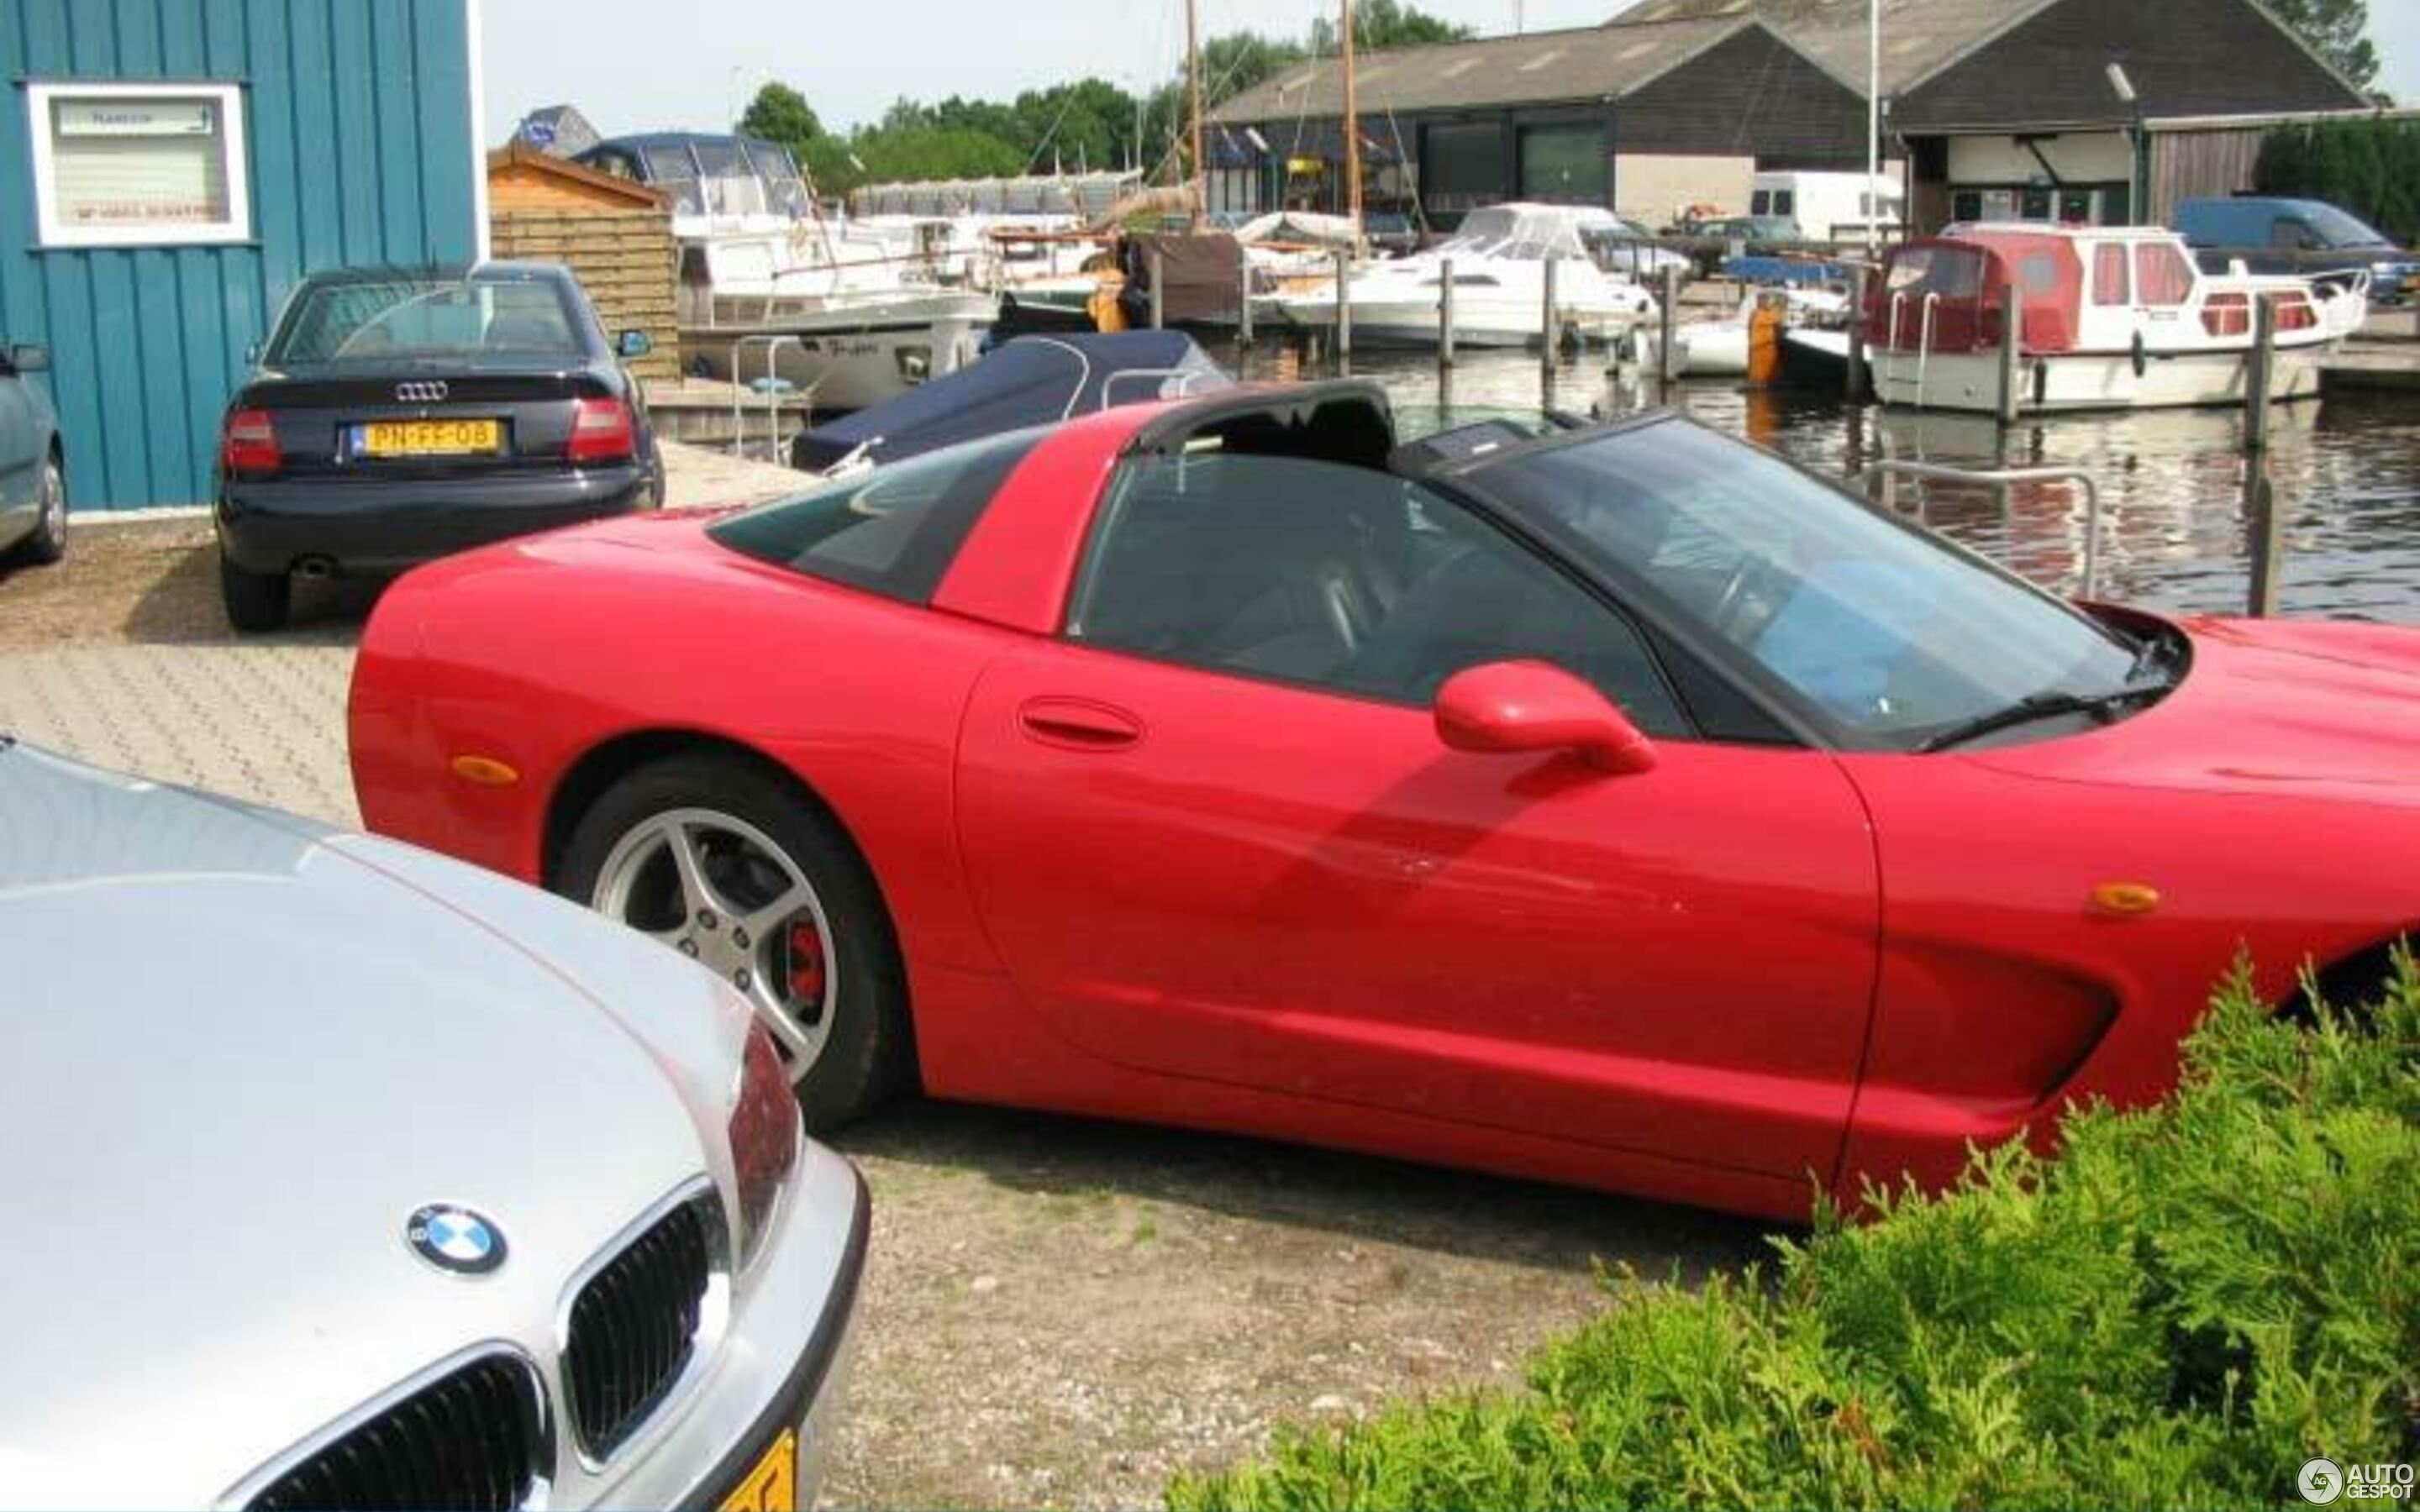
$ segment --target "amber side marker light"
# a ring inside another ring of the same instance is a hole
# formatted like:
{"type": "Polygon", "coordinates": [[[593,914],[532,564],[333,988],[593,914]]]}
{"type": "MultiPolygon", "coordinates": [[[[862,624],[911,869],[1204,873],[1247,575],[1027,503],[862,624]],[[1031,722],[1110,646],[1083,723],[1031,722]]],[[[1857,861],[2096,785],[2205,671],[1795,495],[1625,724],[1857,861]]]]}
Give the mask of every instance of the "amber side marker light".
{"type": "Polygon", "coordinates": [[[448,766],[454,775],[472,783],[488,786],[501,786],[514,784],[520,779],[518,770],[506,763],[485,756],[466,754],[453,757],[448,766]]]}
{"type": "Polygon", "coordinates": [[[2090,901],[2098,910],[2116,915],[2133,916],[2149,914],[2159,907],[2162,898],[2157,888],[2148,884],[2136,882],[2110,882],[2098,885],[2091,890],[2090,901]]]}

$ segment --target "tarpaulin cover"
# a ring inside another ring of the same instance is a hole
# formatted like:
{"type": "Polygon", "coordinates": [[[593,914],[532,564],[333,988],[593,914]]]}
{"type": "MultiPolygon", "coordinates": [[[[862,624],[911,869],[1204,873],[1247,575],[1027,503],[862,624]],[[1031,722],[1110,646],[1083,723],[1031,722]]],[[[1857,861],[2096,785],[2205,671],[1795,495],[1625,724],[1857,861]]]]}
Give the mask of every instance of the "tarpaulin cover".
{"type": "Polygon", "coordinates": [[[1147,325],[1153,252],[1156,251],[1163,278],[1162,318],[1164,324],[1237,319],[1240,292],[1241,250],[1234,237],[1223,232],[1131,234],[1123,242],[1122,260],[1126,281],[1121,299],[1129,326],[1147,325]]]}
{"type": "Polygon", "coordinates": [[[869,442],[868,460],[892,461],[973,439],[1047,423],[1106,408],[1226,386],[1230,379],[1187,334],[1173,331],[1023,335],[1006,343],[967,368],[936,379],[899,396],[799,435],[793,443],[792,463],[820,471],[869,442]]]}

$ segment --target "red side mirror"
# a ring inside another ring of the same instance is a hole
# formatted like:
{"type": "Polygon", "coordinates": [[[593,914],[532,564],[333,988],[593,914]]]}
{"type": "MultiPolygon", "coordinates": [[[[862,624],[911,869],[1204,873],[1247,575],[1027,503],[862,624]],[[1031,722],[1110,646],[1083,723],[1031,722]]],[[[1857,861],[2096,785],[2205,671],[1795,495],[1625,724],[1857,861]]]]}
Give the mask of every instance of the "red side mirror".
{"type": "Polygon", "coordinates": [[[1482,753],[1572,751],[1594,767],[1619,775],[1650,771],[1658,760],[1651,741],[1611,702],[1587,682],[1549,663],[1525,660],[1492,663],[1467,669],[1448,679],[1436,695],[1433,711],[1440,739],[1452,749],[1482,753]]]}

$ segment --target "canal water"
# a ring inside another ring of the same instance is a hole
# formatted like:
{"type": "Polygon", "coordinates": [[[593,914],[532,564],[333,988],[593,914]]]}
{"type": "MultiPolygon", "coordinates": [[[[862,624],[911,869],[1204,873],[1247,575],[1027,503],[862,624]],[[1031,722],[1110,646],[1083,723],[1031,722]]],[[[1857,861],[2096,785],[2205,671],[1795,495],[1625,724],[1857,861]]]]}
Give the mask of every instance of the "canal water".
{"type": "MultiPolygon", "coordinates": [[[[2072,467],[2089,471],[2101,493],[2098,594],[2172,610],[2241,612],[2247,602],[2251,560],[2240,409],[2149,410],[2039,420],[2003,433],[1989,417],[1888,411],[1803,390],[1746,391],[1735,379],[1677,383],[1668,402],[1699,422],[1762,444],[1826,475],[1848,478],[1885,455],[1969,467],[2072,467]]],[[[2305,401],[2275,408],[2265,468],[2285,519],[2281,606],[2289,614],[2420,623],[2420,399],[2386,393],[2305,401]]],[[[1542,404],[1583,413],[1616,413],[1660,403],[1653,378],[1609,378],[1600,355],[1543,366],[1536,354],[1466,351],[1443,379],[1431,352],[1357,352],[1351,371],[1384,383],[1398,407],[1534,409],[1542,404]]],[[[2082,590],[2086,513],[2083,489],[2069,482],[2003,487],[1900,484],[1899,504],[1932,526],[2049,588],[2069,594],[2082,590]]],[[[1220,363],[1250,378],[1306,378],[1333,374],[1289,347],[1264,344],[1249,352],[1213,348],[1220,363]]]]}

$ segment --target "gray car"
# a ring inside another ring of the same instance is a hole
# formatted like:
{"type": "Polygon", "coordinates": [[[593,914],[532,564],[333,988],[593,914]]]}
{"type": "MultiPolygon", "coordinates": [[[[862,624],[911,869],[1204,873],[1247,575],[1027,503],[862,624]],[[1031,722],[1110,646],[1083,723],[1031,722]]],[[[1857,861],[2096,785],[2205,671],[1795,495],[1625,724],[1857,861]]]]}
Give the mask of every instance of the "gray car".
{"type": "Polygon", "coordinates": [[[21,562],[55,563],[64,553],[67,542],[67,501],[64,450],[59,439],[55,415],[46,394],[28,376],[49,368],[49,353],[45,347],[0,343],[0,566],[21,562]]]}
{"type": "Polygon", "coordinates": [[[0,1504],[34,1506],[773,1506],[806,1504],[835,1400],[867,1231],[865,1191],[848,1163],[807,1140],[773,1043],[737,995],[673,951],[549,895],[412,848],[96,770],[0,737],[0,1176],[16,1217],[0,1260],[0,1504]]]}

